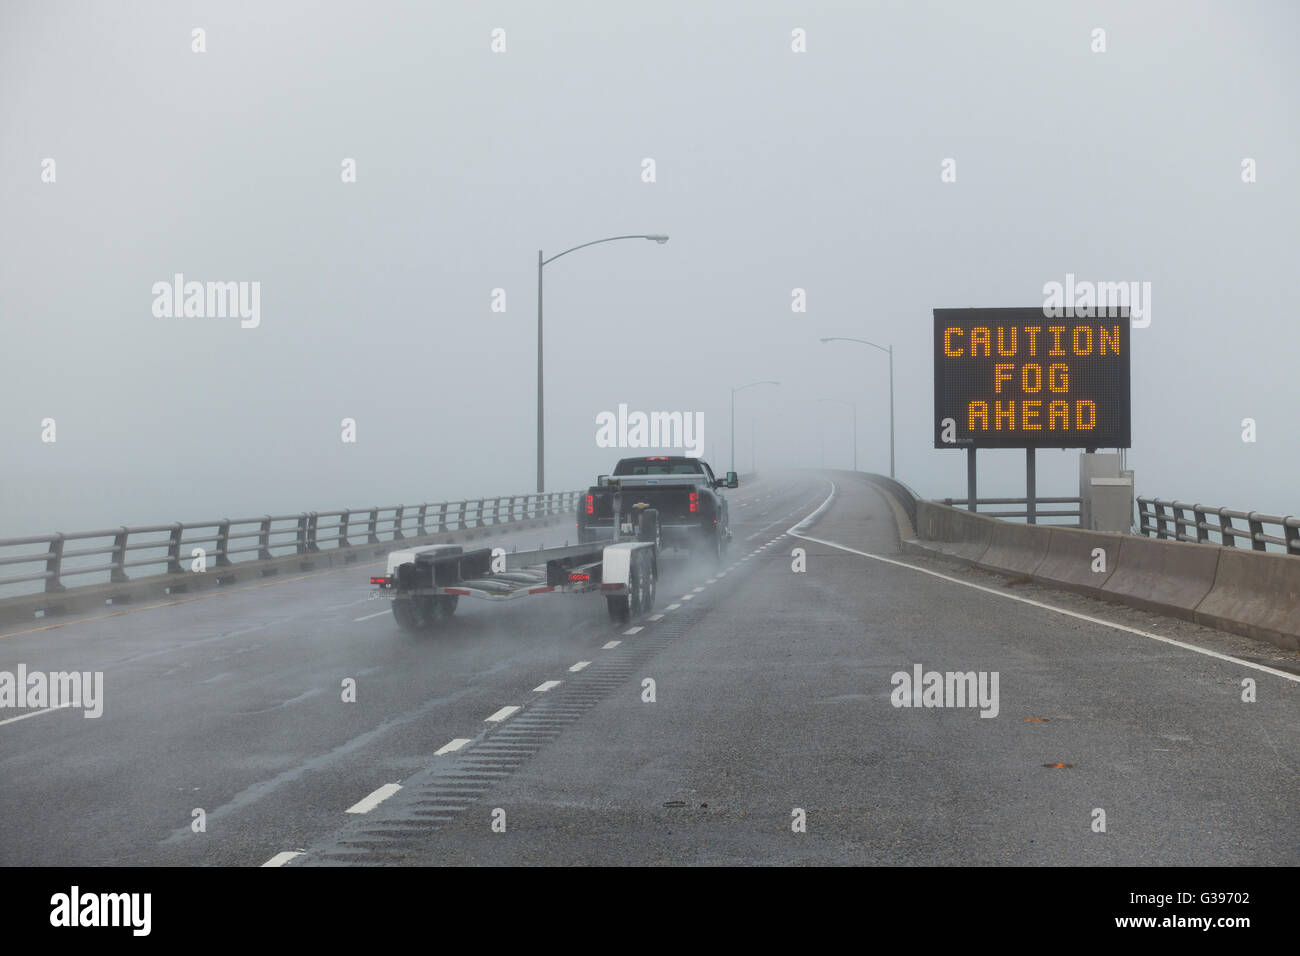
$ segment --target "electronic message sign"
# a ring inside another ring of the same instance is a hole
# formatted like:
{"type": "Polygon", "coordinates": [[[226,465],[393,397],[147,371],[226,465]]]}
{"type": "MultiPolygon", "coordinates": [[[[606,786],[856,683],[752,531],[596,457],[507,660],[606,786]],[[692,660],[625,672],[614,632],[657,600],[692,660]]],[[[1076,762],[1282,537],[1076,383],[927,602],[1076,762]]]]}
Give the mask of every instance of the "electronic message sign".
{"type": "Polygon", "coordinates": [[[1051,316],[1042,308],[934,309],[934,432],[936,448],[1125,448],[1130,447],[1130,323],[1127,309],[1116,309],[1113,317],[1051,316]]]}

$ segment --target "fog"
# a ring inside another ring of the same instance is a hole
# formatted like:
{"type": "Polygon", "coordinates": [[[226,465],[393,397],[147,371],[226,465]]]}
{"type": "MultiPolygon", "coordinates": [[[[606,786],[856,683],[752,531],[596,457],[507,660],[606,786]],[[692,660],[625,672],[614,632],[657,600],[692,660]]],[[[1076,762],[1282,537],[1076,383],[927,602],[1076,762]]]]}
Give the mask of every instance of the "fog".
{"type": "MultiPolygon", "coordinates": [[[[1065,278],[1152,283],[1151,325],[1132,330],[1132,451],[1138,493],[1286,514],[1300,512],[1292,278],[1300,249],[1300,61],[1293,55],[1300,14],[1291,3],[653,3],[7,3],[0,10],[0,535],[529,492],[535,484],[537,257],[613,235],[667,233],[667,244],[630,239],[581,249],[544,267],[547,490],[583,488],[627,451],[597,446],[597,415],[620,408],[703,414],[703,454],[719,472],[731,468],[730,389],[761,379],[781,382],[736,393],[736,470],[852,465],[851,409],[822,399],[857,403],[860,469],[889,472],[889,358],[873,348],[817,339],[849,335],[894,347],[897,476],[926,497],[965,494],[965,455],[933,448],[933,308],[1041,305],[1044,284],[1065,278]],[[156,316],[154,285],[185,281],[260,283],[259,318],[156,316]],[[1257,442],[1242,442],[1242,419],[1256,420],[1257,442]],[[956,159],[956,182],[940,181],[944,159],[956,159]],[[1242,182],[1243,159],[1256,161],[1257,182],[1242,182]],[[792,30],[806,30],[806,52],[792,51],[792,30]],[[806,312],[792,311],[793,289],[806,290],[806,312]],[[1105,29],[1106,52],[1092,52],[1094,29],[1105,29]],[[205,53],[192,50],[194,28],[205,30],[205,53]]],[[[1023,452],[981,452],[980,494],[1023,495],[1023,452]]],[[[1077,494],[1077,449],[1038,453],[1039,494],[1077,494]]]]}

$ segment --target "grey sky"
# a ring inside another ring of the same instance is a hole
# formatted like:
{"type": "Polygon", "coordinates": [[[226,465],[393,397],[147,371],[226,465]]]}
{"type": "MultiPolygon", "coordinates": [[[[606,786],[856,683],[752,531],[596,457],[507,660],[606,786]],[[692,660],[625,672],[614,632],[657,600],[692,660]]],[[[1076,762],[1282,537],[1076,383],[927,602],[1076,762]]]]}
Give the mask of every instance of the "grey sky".
{"type": "MultiPolygon", "coordinates": [[[[1293,3],[382,3],[4,3],[0,10],[0,535],[82,526],[374,504],[530,490],[534,479],[535,254],[621,233],[668,232],[670,243],[618,242],[583,250],[546,267],[548,486],[585,486],[619,455],[595,445],[595,415],[618,407],[704,412],[706,458],[727,468],[729,386],[771,377],[782,387],[744,391],[737,405],[737,466],[748,469],[753,416],[759,466],[818,464],[824,427],[828,466],[850,465],[850,413],[817,397],[858,402],[862,469],[888,470],[887,359],[871,349],[817,343],[818,335],[856,336],[896,345],[898,476],[928,496],[964,492],[964,455],[932,450],[931,308],[1039,305],[1043,283],[1065,278],[1151,281],[1153,324],[1133,332],[1133,450],[1138,492],[1262,510],[1298,511],[1293,277],[1300,247],[1300,67],[1292,49],[1300,18],[1293,3]],[[189,279],[261,281],[261,326],[242,330],[237,319],[154,318],[151,285],[179,271],[189,279]],[[341,418],[357,419],[358,443],[340,442],[341,418]],[[1240,441],[1242,418],[1258,420],[1258,443],[1240,441]],[[939,182],[944,157],[958,160],[957,183],[939,182]],[[1241,183],[1242,158],[1258,161],[1258,183],[1241,183]],[[207,30],[207,53],[191,53],[191,28],[207,30]],[[58,442],[40,442],[42,418],[56,418],[58,442]],[[339,181],[343,158],[356,158],[357,183],[339,181]],[[1093,28],[1106,29],[1107,53],[1089,51],[1093,28]],[[808,312],[790,311],[794,287],[807,289],[808,312]],[[57,160],[57,183],[41,183],[43,158],[57,160]],[[793,28],[807,30],[807,53],[790,51],[793,28]],[[656,160],[657,183],[640,181],[644,157],[656,160]],[[496,27],[506,30],[507,53],[489,50],[496,27]],[[507,291],[507,312],[489,310],[496,287],[507,291]]],[[[1022,494],[1022,452],[982,455],[981,494],[1022,494]]],[[[1039,493],[1075,494],[1076,451],[1039,453],[1039,493]]]]}

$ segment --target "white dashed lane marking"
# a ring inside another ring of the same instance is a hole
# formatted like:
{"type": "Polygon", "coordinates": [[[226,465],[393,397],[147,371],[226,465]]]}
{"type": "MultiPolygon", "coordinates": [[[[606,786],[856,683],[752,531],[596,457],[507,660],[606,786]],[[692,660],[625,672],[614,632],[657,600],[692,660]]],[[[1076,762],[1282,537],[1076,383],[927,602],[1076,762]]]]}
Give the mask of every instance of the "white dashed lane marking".
{"type": "Polygon", "coordinates": [[[615,648],[621,644],[621,641],[612,640],[603,645],[602,649],[608,650],[615,648]]]}
{"type": "Polygon", "coordinates": [[[549,680],[544,682],[533,690],[536,692],[546,692],[561,684],[563,682],[556,680],[549,680]]]}
{"type": "Polygon", "coordinates": [[[485,722],[500,722],[505,720],[521,709],[519,705],[508,705],[503,707],[485,719],[485,722]]]}
{"type": "Polygon", "coordinates": [[[649,617],[648,620],[652,622],[656,622],[663,619],[664,615],[663,613],[659,613],[649,617]]]}
{"type": "Polygon", "coordinates": [[[680,603],[675,603],[668,606],[664,611],[672,611],[677,609],[681,607],[680,603]]]}
{"type": "Polygon", "coordinates": [[[302,855],[302,851],[282,851],[263,864],[262,867],[280,867],[298,856],[302,855]]]}
{"type": "Polygon", "coordinates": [[[588,661],[581,661],[576,663],[569,668],[570,672],[577,672],[588,666],[592,662],[588,661]]]}
{"type": "Polygon", "coordinates": [[[399,783],[389,783],[382,786],[345,811],[351,814],[364,814],[369,812],[389,797],[402,788],[399,783]]]}
{"type": "Polygon", "coordinates": [[[435,755],[440,756],[457,751],[472,741],[468,738],[455,738],[436,751],[435,755]]]}

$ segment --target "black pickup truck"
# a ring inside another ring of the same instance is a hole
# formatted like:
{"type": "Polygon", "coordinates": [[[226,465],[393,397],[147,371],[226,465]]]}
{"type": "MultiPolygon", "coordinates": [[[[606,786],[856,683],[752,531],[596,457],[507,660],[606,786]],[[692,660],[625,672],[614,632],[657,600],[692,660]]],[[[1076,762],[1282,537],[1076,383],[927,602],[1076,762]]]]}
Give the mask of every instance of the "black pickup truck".
{"type": "Polygon", "coordinates": [[[621,459],[610,476],[600,476],[579,502],[577,520],[579,543],[608,539],[615,536],[615,510],[617,504],[620,536],[634,536],[636,517],[644,508],[658,511],[661,544],[665,547],[703,551],[720,561],[731,537],[727,504],[721,489],[738,487],[736,474],[729,471],[724,479],[716,478],[707,463],[695,457],[656,456],[621,459]]]}

